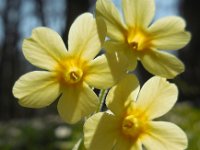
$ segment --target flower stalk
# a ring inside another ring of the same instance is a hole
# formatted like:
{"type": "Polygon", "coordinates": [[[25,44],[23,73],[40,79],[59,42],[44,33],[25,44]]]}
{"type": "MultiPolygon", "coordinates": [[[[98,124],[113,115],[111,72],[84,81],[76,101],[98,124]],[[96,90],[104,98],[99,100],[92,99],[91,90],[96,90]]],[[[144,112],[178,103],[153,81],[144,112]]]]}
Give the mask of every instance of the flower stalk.
{"type": "Polygon", "coordinates": [[[101,91],[100,89],[99,98],[99,105],[96,112],[101,112],[103,108],[103,106],[105,99],[106,96],[108,91],[107,89],[102,89],[101,91]]]}

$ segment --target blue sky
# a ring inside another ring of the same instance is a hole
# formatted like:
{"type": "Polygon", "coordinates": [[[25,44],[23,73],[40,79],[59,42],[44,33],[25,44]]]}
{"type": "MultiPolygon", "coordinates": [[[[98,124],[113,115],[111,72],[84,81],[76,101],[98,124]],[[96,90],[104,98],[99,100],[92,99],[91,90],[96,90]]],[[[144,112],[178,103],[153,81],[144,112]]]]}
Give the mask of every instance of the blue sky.
{"type": "MultiPolygon", "coordinates": [[[[180,1],[181,0],[155,0],[156,4],[156,14],[155,19],[156,19],[166,16],[175,15],[179,15],[178,6],[178,5],[180,1]]],[[[121,3],[121,0],[113,0],[117,7],[120,8],[121,6],[120,7],[121,3]]]]}
{"type": "MultiPolygon", "coordinates": [[[[46,16],[47,26],[55,30],[59,33],[60,33],[64,30],[65,24],[65,19],[62,18],[66,17],[63,15],[65,10],[65,6],[63,6],[64,0],[57,0],[59,1],[51,0],[45,0],[46,4],[44,8],[44,12],[49,14],[46,16]],[[55,14],[50,14],[53,13],[55,14]]],[[[39,21],[38,18],[34,16],[34,10],[36,6],[34,5],[32,0],[23,0],[23,4],[21,6],[20,13],[21,17],[19,29],[22,39],[26,37],[30,36],[32,29],[38,26],[42,26],[41,25],[40,19],[39,21]]],[[[160,17],[174,15],[179,15],[178,8],[178,4],[180,0],[155,0],[156,4],[156,14],[155,19],[162,18],[160,17]]],[[[2,24],[2,18],[0,18],[0,43],[1,43],[4,36],[3,33],[4,28],[2,24]]],[[[2,12],[4,8],[5,2],[7,0],[0,0],[0,12],[2,12]]],[[[121,0],[113,0],[117,7],[120,9],[120,6],[121,0]]],[[[22,45],[20,41],[19,46],[22,45]]]]}

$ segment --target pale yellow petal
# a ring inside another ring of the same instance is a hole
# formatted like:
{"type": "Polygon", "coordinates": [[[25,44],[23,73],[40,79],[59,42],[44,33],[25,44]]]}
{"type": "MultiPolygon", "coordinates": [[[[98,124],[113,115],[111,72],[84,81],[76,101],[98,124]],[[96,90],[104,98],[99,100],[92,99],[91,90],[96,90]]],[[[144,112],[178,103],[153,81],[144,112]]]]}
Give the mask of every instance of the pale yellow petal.
{"type": "MultiPolygon", "coordinates": [[[[105,55],[102,55],[96,58],[92,61],[91,61],[85,74],[86,74],[84,79],[85,81],[86,82],[93,87],[101,89],[105,89],[109,88],[115,84],[121,77],[122,76],[118,76],[123,74],[123,71],[117,70],[119,71],[115,72],[114,71],[117,71],[111,68],[115,66],[110,66],[113,64],[109,64],[109,62],[105,55]],[[117,73],[119,74],[114,74],[117,73]],[[113,70],[113,72],[111,71],[113,70]]],[[[118,69],[123,69],[122,67],[118,69]]]]}
{"type": "Polygon", "coordinates": [[[126,64],[126,68],[129,70],[134,70],[136,68],[137,64],[137,54],[132,51],[132,49],[130,49],[129,45],[125,43],[113,41],[111,39],[110,41],[106,41],[104,44],[104,47],[108,53],[113,53],[117,51],[118,55],[122,55],[120,56],[123,57],[126,64]],[[124,58],[125,55],[126,58],[124,58]],[[122,56],[123,54],[124,56],[122,56]]]}
{"type": "Polygon", "coordinates": [[[187,44],[188,44],[191,38],[191,34],[188,32],[184,31],[185,26],[185,22],[182,18],[178,17],[166,17],[161,19],[160,19],[150,26],[149,31],[150,32],[153,39],[152,40],[152,44],[157,48],[163,50],[175,50],[180,49],[186,45],[187,44]]]}
{"type": "Polygon", "coordinates": [[[191,34],[188,32],[183,32],[185,31],[181,32],[175,34],[162,37],[157,38],[152,41],[152,44],[157,48],[161,50],[177,50],[182,48],[186,46],[189,42],[191,38],[191,34]]]}
{"type": "Polygon", "coordinates": [[[137,79],[136,76],[132,75],[128,75],[122,79],[119,83],[110,90],[107,96],[106,100],[106,104],[109,109],[115,114],[120,116],[123,115],[123,114],[130,105],[133,105],[134,100],[136,100],[137,95],[139,91],[139,84],[137,79]]]}
{"type": "Polygon", "coordinates": [[[142,138],[141,140],[145,147],[149,150],[185,150],[187,147],[188,143],[186,134],[177,126],[175,124],[167,122],[162,122],[158,121],[160,122],[153,122],[149,123],[149,133],[142,138]]]}
{"type": "Polygon", "coordinates": [[[147,50],[145,53],[140,56],[141,63],[143,64],[144,68],[152,74],[160,76],[167,78],[173,78],[179,74],[183,72],[184,72],[185,68],[184,65],[178,58],[171,54],[165,52],[161,52],[157,50],[147,50]]]}
{"type": "MultiPolygon", "coordinates": [[[[83,59],[87,60],[91,60],[92,59],[99,53],[101,47],[102,41],[102,37],[103,39],[105,38],[105,34],[104,33],[100,35],[99,34],[98,32],[105,32],[104,29],[100,29],[100,26],[98,30],[97,24],[95,19],[91,13],[84,13],[77,18],[72,25],[69,31],[68,44],[68,48],[70,53],[75,56],[80,57],[83,59]]],[[[103,24],[101,24],[101,27],[103,28],[103,24]]]]}
{"type": "Polygon", "coordinates": [[[122,5],[124,16],[126,22],[129,27],[142,27],[144,28],[148,26],[151,22],[154,16],[155,10],[155,4],[154,0],[122,0],[122,5]]]}
{"type": "Polygon", "coordinates": [[[117,51],[116,51],[112,53],[107,53],[105,54],[110,68],[111,70],[112,75],[114,78],[114,80],[118,82],[121,79],[127,74],[127,67],[129,66],[128,62],[129,63],[126,57],[124,57],[126,56],[117,51]]]}
{"type": "Polygon", "coordinates": [[[104,44],[107,33],[107,27],[105,22],[103,18],[100,16],[101,17],[96,17],[97,30],[99,38],[101,41],[101,46],[104,44]]]}
{"type": "Polygon", "coordinates": [[[143,150],[141,141],[139,140],[137,140],[132,146],[130,150],[143,150]]]}
{"type": "Polygon", "coordinates": [[[178,90],[175,84],[169,83],[165,78],[157,77],[159,76],[154,76],[147,81],[141,89],[140,94],[139,92],[138,98],[136,103],[136,107],[140,110],[145,114],[147,115],[149,119],[153,119],[161,116],[165,114],[173,107],[177,100],[178,92],[178,90]]]}
{"type": "Polygon", "coordinates": [[[119,130],[119,125],[120,125],[118,120],[116,120],[114,116],[110,114],[99,112],[101,113],[98,113],[89,118],[85,123],[84,128],[84,143],[87,150],[111,150],[114,144],[115,144],[116,136],[118,134],[119,130]]]}
{"type": "Polygon", "coordinates": [[[25,107],[34,108],[39,108],[47,106],[51,104],[60,94],[60,87],[58,82],[57,82],[55,73],[48,72],[44,71],[35,71],[26,74],[20,77],[16,82],[13,88],[13,93],[15,97],[19,99],[19,104],[25,107]]]}
{"type": "Polygon", "coordinates": [[[127,69],[130,71],[134,71],[136,69],[137,65],[137,58],[138,60],[137,51],[136,54],[133,50],[132,52],[132,49],[128,49],[124,51],[124,53],[128,60],[129,65],[127,69]]]}
{"type": "Polygon", "coordinates": [[[118,51],[122,52],[128,50],[129,50],[129,48],[128,44],[124,43],[125,42],[121,42],[110,40],[109,40],[105,42],[103,46],[103,49],[104,47],[106,51],[111,53],[112,52],[118,51]]]}
{"type": "Polygon", "coordinates": [[[150,33],[156,37],[158,36],[158,37],[160,36],[167,35],[175,33],[182,31],[184,31],[184,29],[186,25],[185,21],[180,17],[172,16],[168,16],[170,17],[165,17],[158,20],[149,27],[148,30],[150,33]]]}
{"type": "Polygon", "coordinates": [[[59,34],[52,30],[48,28],[44,27],[38,27],[33,30],[32,33],[31,37],[24,40],[22,47],[25,58],[31,63],[36,66],[47,70],[53,70],[55,69],[55,65],[63,58],[66,56],[67,52],[67,50],[62,39],[59,34]]]}
{"type": "Polygon", "coordinates": [[[134,141],[131,139],[121,135],[122,136],[118,136],[114,149],[115,150],[142,150],[142,142],[141,144],[140,140],[134,141]]]}
{"type": "Polygon", "coordinates": [[[57,107],[60,115],[63,120],[68,123],[73,124],[81,120],[82,118],[87,116],[95,111],[97,107],[98,103],[98,98],[94,92],[93,93],[92,89],[86,84],[84,82],[82,86],[71,86],[65,89],[64,88],[63,94],[59,100],[57,107]]]}
{"type": "Polygon", "coordinates": [[[117,9],[113,3],[112,0],[97,0],[96,5],[96,16],[98,17],[102,17],[106,23],[107,27],[107,32],[108,36],[112,39],[114,39],[118,41],[123,41],[125,40],[124,33],[126,30],[121,20],[119,13],[117,9]]]}

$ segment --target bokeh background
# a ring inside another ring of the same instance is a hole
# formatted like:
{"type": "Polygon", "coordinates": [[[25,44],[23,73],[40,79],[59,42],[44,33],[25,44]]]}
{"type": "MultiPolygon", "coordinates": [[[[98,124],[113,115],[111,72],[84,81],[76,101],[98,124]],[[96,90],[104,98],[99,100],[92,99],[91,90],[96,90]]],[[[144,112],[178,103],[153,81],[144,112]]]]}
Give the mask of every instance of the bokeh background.
{"type": "MultiPolygon", "coordinates": [[[[74,144],[82,135],[82,122],[72,126],[64,123],[57,114],[56,105],[57,101],[52,105],[46,108],[36,110],[19,106],[16,99],[12,96],[12,88],[15,81],[23,74],[36,69],[27,62],[22,54],[21,48],[23,39],[30,36],[33,28],[40,26],[44,26],[52,28],[62,36],[65,43],[67,43],[67,37],[70,25],[77,16],[84,12],[90,12],[94,13],[94,8],[96,0],[0,0],[0,150],[71,150],[74,144]]],[[[156,0],[156,13],[155,20],[161,17],[173,15],[183,16],[187,23],[187,28],[192,34],[192,40],[185,48],[175,53],[186,65],[186,71],[182,74],[171,81],[177,84],[180,93],[178,102],[172,111],[163,117],[164,120],[172,121],[180,126],[187,133],[189,140],[189,145],[188,150],[200,150],[200,47],[200,1],[196,0],[156,0]]],[[[140,80],[142,84],[152,75],[148,74],[140,64],[137,69],[138,76],[140,80]]],[[[120,7],[120,0],[113,0],[118,8],[120,7]]]]}

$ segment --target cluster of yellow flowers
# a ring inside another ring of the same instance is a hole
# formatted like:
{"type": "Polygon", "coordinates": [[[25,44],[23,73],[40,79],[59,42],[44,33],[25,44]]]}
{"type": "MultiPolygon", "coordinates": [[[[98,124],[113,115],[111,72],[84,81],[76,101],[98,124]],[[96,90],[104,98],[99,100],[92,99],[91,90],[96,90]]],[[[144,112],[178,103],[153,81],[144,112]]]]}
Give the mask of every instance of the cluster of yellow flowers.
{"type": "Polygon", "coordinates": [[[26,74],[19,78],[16,82],[13,88],[13,93],[15,97],[19,99],[19,104],[25,107],[35,108],[39,108],[47,106],[60,96],[57,107],[59,113],[61,117],[65,122],[73,124],[79,121],[84,117],[88,118],[84,125],[84,145],[87,150],[140,150],[144,149],[151,150],[183,150],[187,148],[187,138],[185,134],[179,127],[172,123],[152,120],[165,114],[173,107],[177,100],[178,92],[176,85],[168,82],[166,79],[173,78],[184,71],[184,64],[177,58],[171,54],[165,52],[162,50],[174,50],[181,49],[189,42],[191,37],[190,33],[185,31],[185,23],[183,19],[179,17],[166,17],[151,24],[155,11],[155,4],[154,0],[122,0],[122,17],[111,0],[97,0],[96,7],[96,20],[91,13],[85,13],[81,15],[75,20],[70,29],[68,39],[68,51],[61,38],[57,33],[50,29],[45,27],[39,27],[33,30],[31,37],[24,40],[22,49],[25,57],[29,62],[38,67],[44,69],[44,71],[34,71],[26,74]],[[135,69],[137,65],[137,61],[140,61],[146,70],[155,76],[148,80],[140,90],[139,82],[135,75],[129,73],[135,69]],[[104,112],[99,112],[98,108],[100,104],[98,96],[94,93],[93,88],[97,88],[103,90],[111,88],[107,96],[105,101],[108,111],[104,112]],[[96,57],[102,48],[106,49],[104,54],[96,57]]]}

